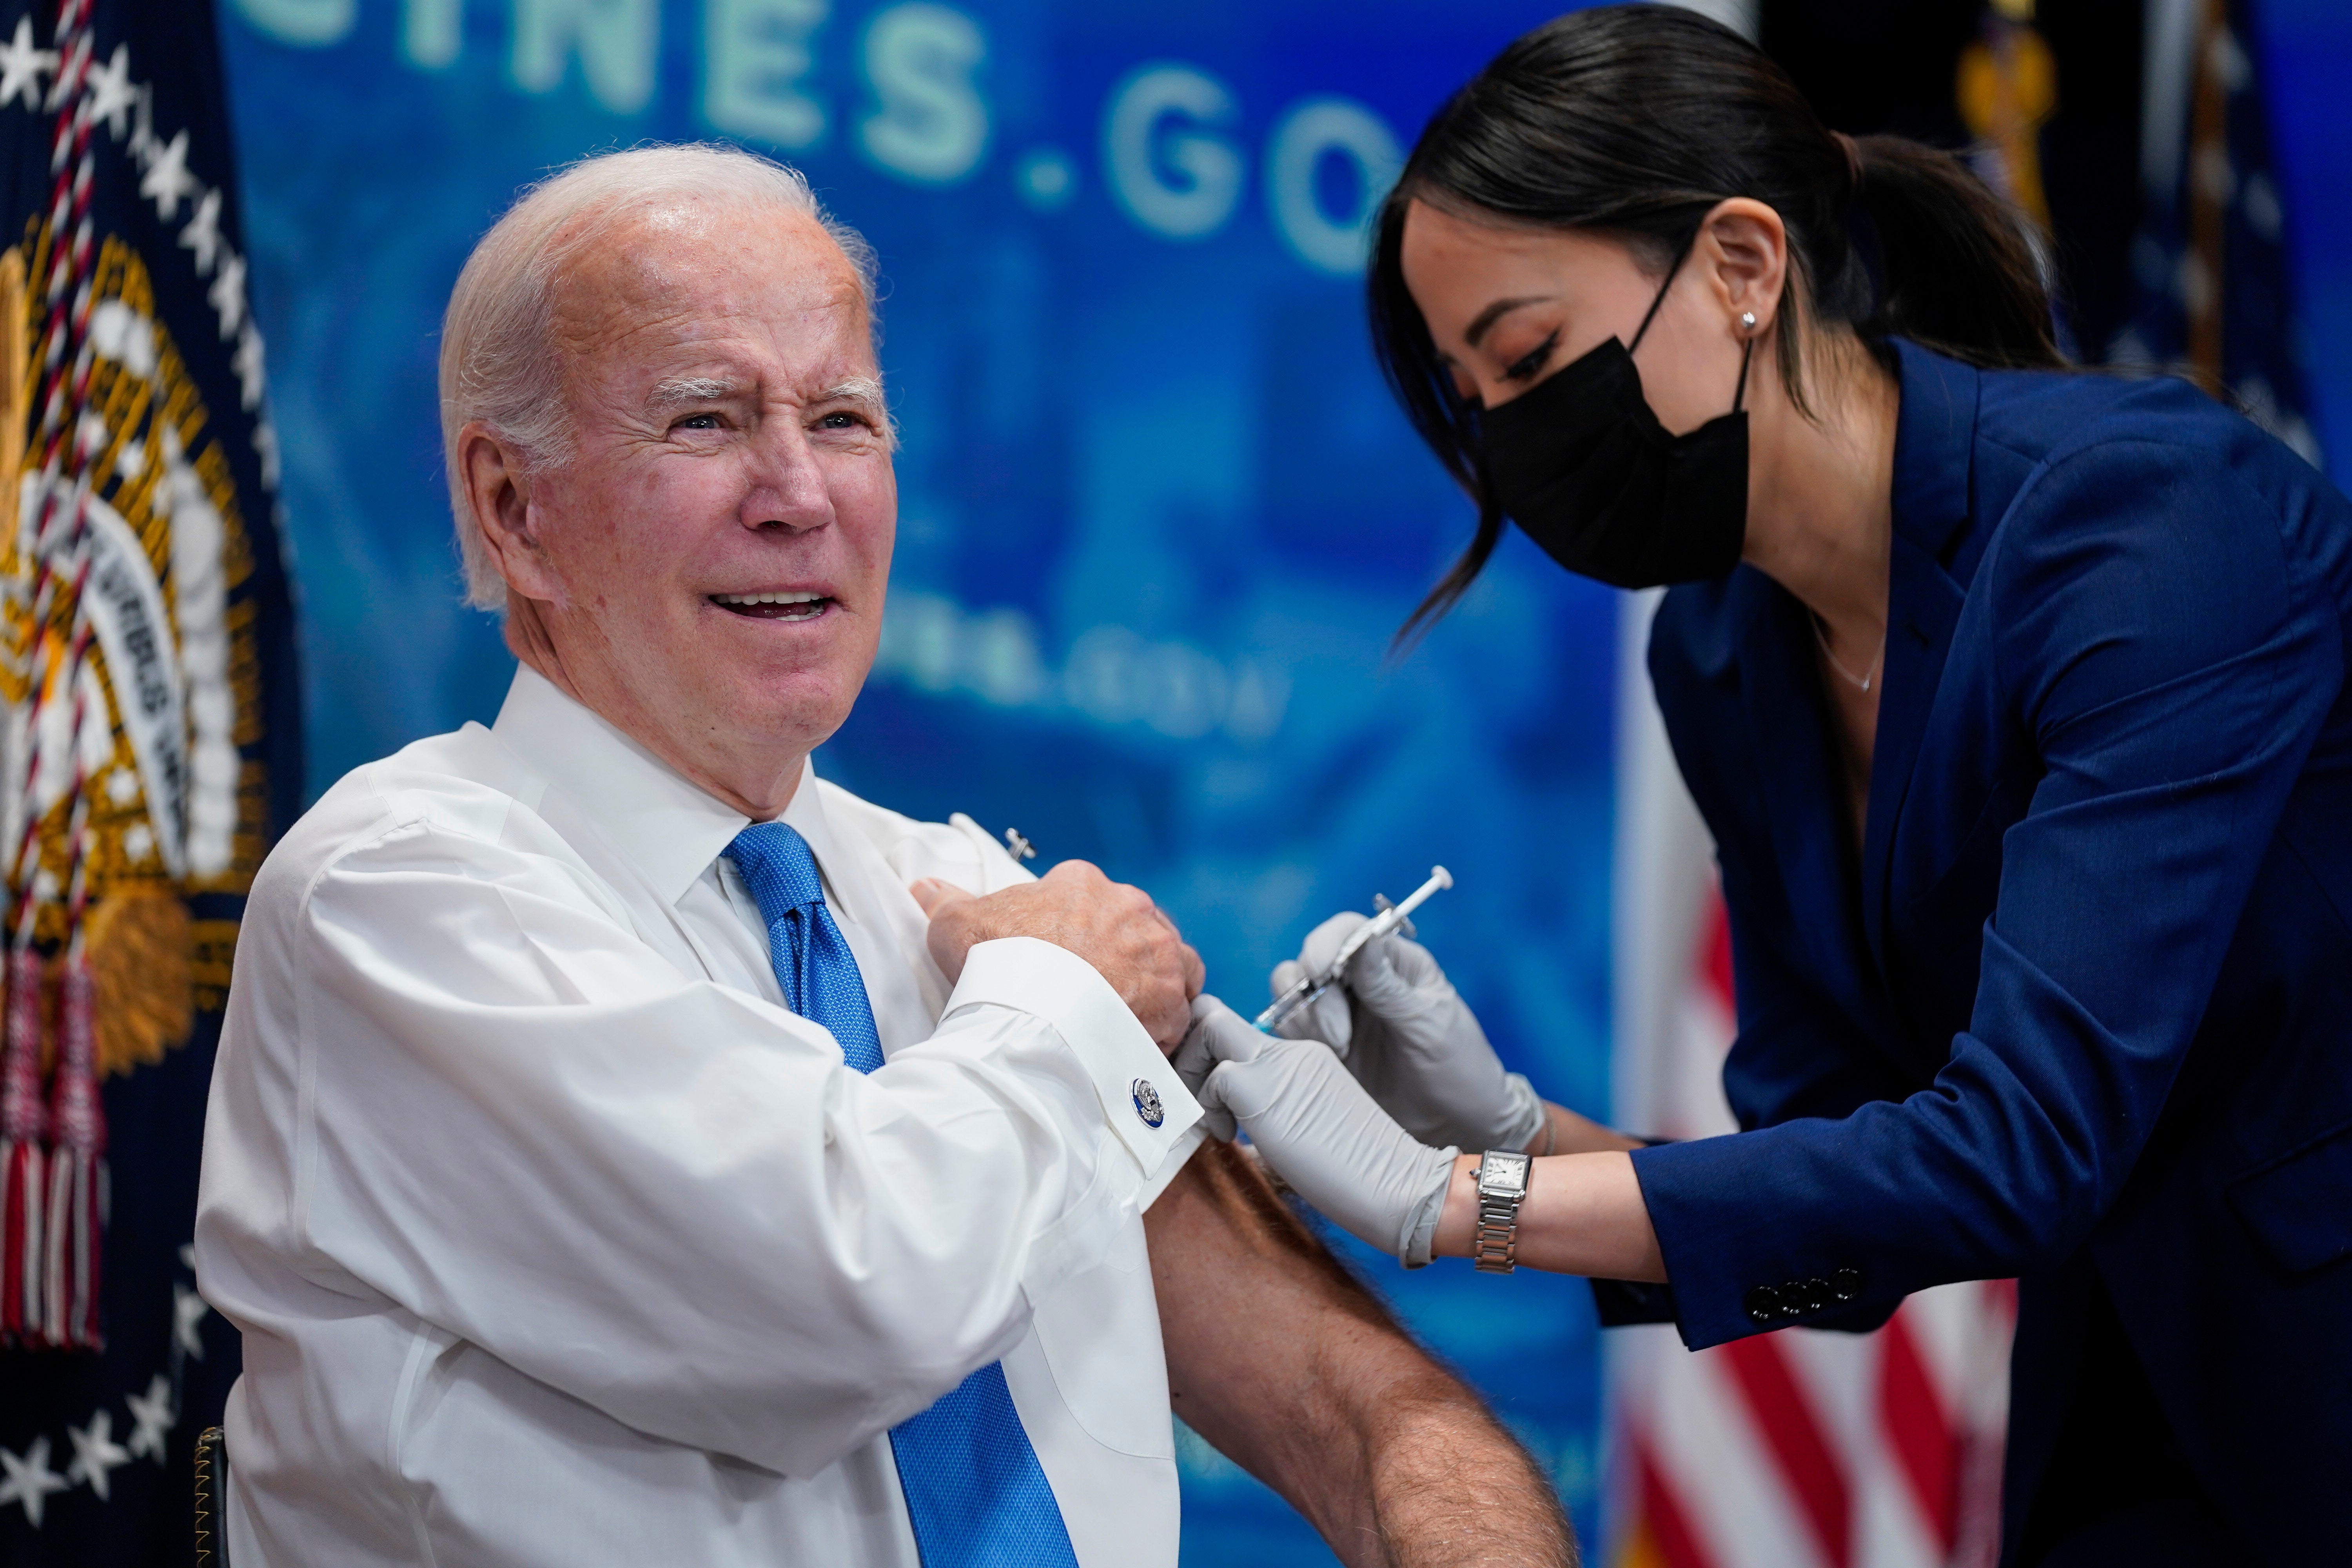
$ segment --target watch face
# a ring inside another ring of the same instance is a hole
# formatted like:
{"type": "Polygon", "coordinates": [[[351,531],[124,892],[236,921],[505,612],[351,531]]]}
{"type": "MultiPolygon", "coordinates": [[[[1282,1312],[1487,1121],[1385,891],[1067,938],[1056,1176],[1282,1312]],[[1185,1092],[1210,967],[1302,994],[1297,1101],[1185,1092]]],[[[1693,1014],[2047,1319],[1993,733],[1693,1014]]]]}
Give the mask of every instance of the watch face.
{"type": "Polygon", "coordinates": [[[1478,1170],[1477,1186],[1480,1193],[1506,1196],[1525,1196],[1532,1157],[1523,1153],[1489,1151],[1485,1153],[1478,1170]]]}

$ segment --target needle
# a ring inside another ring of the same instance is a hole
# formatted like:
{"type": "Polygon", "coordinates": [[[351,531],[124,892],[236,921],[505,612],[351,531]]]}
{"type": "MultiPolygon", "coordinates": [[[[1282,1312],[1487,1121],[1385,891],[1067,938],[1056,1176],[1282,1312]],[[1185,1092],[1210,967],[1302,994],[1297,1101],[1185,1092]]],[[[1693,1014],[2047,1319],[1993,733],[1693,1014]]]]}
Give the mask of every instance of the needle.
{"type": "Polygon", "coordinates": [[[1339,949],[1328,974],[1318,983],[1310,975],[1303,976],[1255,1019],[1256,1027],[1270,1032],[1299,1007],[1319,996],[1343,973],[1353,957],[1369,942],[1391,933],[1405,924],[1410,914],[1436,892],[1453,886],[1453,879],[1443,866],[1435,866],[1428,880],[1400,903],[1384,910],[1359,928],[1339,949]]]}

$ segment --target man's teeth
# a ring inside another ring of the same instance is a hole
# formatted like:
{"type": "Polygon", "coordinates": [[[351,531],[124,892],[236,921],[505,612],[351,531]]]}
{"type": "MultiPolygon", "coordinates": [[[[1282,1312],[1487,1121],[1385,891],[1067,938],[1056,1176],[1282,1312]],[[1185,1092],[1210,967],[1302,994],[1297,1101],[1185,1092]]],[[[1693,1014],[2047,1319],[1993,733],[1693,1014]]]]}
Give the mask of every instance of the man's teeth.
{"type": "Polygon", "coordinates": [[[814,592],[784,592],[761,594],[722,594],[712,595],[716,602],[730,605],[791,605],[818,603],[826,596],[814,592]]]}

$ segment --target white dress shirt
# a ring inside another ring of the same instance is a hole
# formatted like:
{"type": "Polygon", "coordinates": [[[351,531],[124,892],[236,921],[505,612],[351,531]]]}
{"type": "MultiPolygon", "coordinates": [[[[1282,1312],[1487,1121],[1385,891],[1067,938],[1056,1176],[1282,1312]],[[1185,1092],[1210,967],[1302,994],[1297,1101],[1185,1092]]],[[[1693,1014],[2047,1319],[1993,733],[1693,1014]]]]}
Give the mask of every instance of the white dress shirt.
{"type": "Polygon", "coordinates": [[[245,1371],[227,1405],[228,1545],[238,1568],[326,1565],[840,1564],[919,1568],[887,1430],[997,1359],[1085,1568],[1168,1568],[1177,1561],[1178,1500],[1164,1362],[1140,1214],[1198,1142],[1198,1108],[1115,991],[1073,953],[1032,938],[976,945],[952,991],[929,956],[910,881],[931,875],[983,893],[1028,878],[977,826],[916,824],[805,774],[782,818],[806,837],[869,993],[886,1064],[868,1077],[849,1069],[829,1032],[783,1008],[757,906],[720,852],[747,821],[526,668],[496,722],[421,742],[341,780],[268,857],[248,901],[206,1122],[195,1251],[204,1296],[244,1331],[245,1371]],[[1165,1109],[1157,1127],[1138,1109],[1139,1079],[1165,1109]]]}

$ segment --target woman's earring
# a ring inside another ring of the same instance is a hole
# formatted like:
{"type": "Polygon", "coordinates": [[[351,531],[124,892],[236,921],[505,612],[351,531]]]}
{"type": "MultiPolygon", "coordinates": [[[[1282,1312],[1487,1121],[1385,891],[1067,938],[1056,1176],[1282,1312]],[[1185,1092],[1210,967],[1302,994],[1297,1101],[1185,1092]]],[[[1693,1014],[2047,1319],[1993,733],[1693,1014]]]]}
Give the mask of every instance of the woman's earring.
{"type": "Polygon", "coordinates": [[[1744,332],[1752,334],[1757,327],[1757,319],[1752,311],[1743,311],[1738,319],[1744,332]]]}

